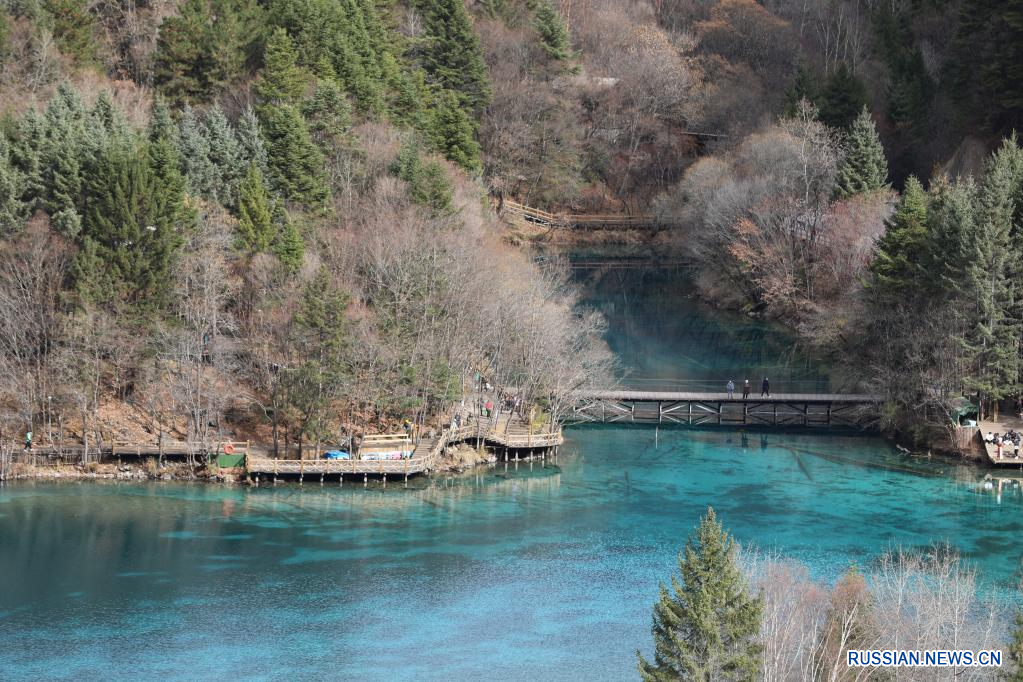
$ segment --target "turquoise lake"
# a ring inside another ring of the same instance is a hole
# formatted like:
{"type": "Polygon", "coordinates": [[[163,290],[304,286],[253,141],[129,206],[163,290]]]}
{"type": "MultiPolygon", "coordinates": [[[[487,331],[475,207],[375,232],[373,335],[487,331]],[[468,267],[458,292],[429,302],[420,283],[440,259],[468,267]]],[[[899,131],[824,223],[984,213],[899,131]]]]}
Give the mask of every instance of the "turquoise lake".
{"type": "MultiPolygon", "coordinates": [[[[987,589],[1007,596],[1017,581],[1023,528],[1023,496],[1017,486],[986,492],[977,484],[984,472],[949,461],[904,457],[880,439],[830,433],[752,432],[597,426],[571,429],[556,462],[510,464],[460,476],[436,476],[402,485],[282,485],[257,489],[179,484],[18,484],[0,488],[0,680],[75,679],[256,679],[372,680],[635,679],[635,649],[650,650],[650,608],[686,536],[709,504],[740,541],[805,561],[820,579],[832,579],[852,563],[866,567],[895,542],[910,549],[947,539],[975,564],[987,589]]],[[[714,381],[725,371],[770,371],[778,382],[837,382],[827,370],[792,351],[792,343],[770,328],[704,309],[662,287],[619,297],[614,280],[591,281],[594,300],[610,317],[609,342],[623,357],[623,373],[636,378],[665,369],[671,382],[714,381]],[[706,335],[694,345],[686,329],[706,335]]],[[[617,280],[627,289],[634,274],[617,280]]]]}

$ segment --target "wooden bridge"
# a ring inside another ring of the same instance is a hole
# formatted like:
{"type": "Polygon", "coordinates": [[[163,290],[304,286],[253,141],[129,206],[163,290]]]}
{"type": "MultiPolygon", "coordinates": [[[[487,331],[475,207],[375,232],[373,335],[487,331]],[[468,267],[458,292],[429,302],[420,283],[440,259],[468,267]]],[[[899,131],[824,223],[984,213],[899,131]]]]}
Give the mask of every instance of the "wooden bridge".
{"type": "Polygon", "coordinates": [[[531,224],[557,229],[595,230],[608,229],[654,230],[659,228],[655,216],[647,214],[582,214],[552,213],[521,204],[505,199],[500,206],[500,212],[516,220],[531,224]]]}
{"type": "Polygon", "coordinates": [[[581,393],[568,421],[578,423],[594,422],[605,423],[664,423],[696,426],[707,425],[758,426],[784,427],[788,426],[851,427],[861,428],[869,425],[876,420],[880,397],[866,394],[783,393],[762,397],[753,394],[743,401],[741,391],[729,399],[727,393],[663,392],[632,390],[590,391],[581,393]]]}

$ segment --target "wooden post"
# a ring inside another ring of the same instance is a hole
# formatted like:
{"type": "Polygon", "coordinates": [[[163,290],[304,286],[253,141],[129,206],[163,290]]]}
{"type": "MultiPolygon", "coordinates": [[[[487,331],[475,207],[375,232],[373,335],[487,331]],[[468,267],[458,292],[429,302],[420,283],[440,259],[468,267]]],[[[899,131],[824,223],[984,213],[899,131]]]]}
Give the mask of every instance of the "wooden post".
{"type": "Polygon", "coordinates": [[[778,422],[778,404],[776,401],[773,405],[774,421],[774,425],[777,426],[778,422]]]}
{"type": "Polygon", "coordinates": [[[693,414],[692,413],[692,402],[691,400],[687,402],[688,408],[688,425],[692,425],[693,414]]]}
{"type": "Polygon", "coordinates": [[[719,426],[722,422],[723,403],[719,401],[717,404],[717,422],[719,426]]]}

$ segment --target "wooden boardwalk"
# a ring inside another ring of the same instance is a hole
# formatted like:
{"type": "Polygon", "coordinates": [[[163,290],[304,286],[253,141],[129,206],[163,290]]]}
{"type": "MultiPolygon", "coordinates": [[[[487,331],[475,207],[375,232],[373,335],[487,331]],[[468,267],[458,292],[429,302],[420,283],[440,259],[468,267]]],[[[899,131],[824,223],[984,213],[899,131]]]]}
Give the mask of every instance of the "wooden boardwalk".
{"type": "Polygon", "coordinates": [[[398,460],[328,460],[322,459],[290,460],[251,456],[245,461],[249,474],[274,476],[285,475],[302,477],[307,476],[379,475],[385,478],[389,475],[407,476],[429,472],[438,468],[445,446],[463,442],[502,448],[508,451],[547,449],[559,446],[564,442],[561,427],[535,434],[524,423],[506,414],[494,419],[473,419],[457,428],[448,428],[438,435],[419,439],[411,458],[398,460]]]}
{"type": "Polygon", "coordinates": [[[569,421],[576,422],[627,423],[631,422],[699,425],[798,426],[814,427],[825,426],[863,427],[875,419],[880,397],[866,394],[780,393],[762,397],[754,393],[744,401],[739,391],[730,398],[726,392],[661,392],[623,389],[617,390],[581,392],[569,421]]]}
{"type": "Polygon", "coordinates": [[[523,222],[558,229],[593,230],[613,229],[652,230],[659,229],[654,215],[644,214],[582,214],[552,213],[524,205],[505,198],[501,205],[501,213],[523,222]]]}

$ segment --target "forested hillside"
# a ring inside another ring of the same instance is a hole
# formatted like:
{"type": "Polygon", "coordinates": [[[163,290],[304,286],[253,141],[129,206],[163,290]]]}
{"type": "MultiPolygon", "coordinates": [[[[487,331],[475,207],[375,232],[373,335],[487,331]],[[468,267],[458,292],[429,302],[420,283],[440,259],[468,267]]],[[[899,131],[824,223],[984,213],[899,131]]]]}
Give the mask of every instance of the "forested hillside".
{"type": "Polygon", "coordinates": [[[93,433],[128,412],[137,430],[202,440],[230,432],[315,441],[340,428],[438,412],[476,372],[522,388],[543,407],[563,399],[571,388],[607,369],[598,319],[578,310],[563,277],[504,244],[488,197],[509,197],[550,210],[655,211],[673,241],[696,259],[700,291],[717,302],[788,321],[819,345],[859,354],[869,380],[890,392],[899,415],[947,406],[947,397],[967,389],[993,400],[1019,389],[1019,292],[1021,176],[1018,144],[1011,139],[985,160],[1023,120],[1023,4],[954,0],[876,3],[871,0],[473,0],[5,0],[0,6],[0,301],[4,428],[93,433]]]}
{"type": "MultiPolygon", "coordinates": [[[[192,0],[135,4],[59,0],[4,4],[0,19],[0,75],[3,109],[0,144],[0,375],[4,436],[35,429],[38,439],[117,437],[144,442],[167,436],[204,444],[228,437],[336,443],[340,433],[385,427],[404,418],[428,419],[458,399],[479,373],[499,385],[515,385],[542,409],[552,409],[573,387],[600,376],[607,363],[598,319],[574,309],[574,295],[558,272],[539,270],[527,256],[502,245],[481,179],[480,126],[492,96],[491,80],[471,15],[459,0],[433,2],[192,0]]],[[[555,32],[545,38],[531,34],[525,45],[566,45],[563,26],[551,6],[541,5],[529,14],[555,32]]]]}

